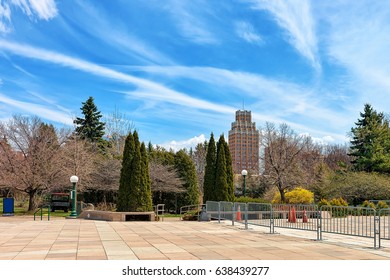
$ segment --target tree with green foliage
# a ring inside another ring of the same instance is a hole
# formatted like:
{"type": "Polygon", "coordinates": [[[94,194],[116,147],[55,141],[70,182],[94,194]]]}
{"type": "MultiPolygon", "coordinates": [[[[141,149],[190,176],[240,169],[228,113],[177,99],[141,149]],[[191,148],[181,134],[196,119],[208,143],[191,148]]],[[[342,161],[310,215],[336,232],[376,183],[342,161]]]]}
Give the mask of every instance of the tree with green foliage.
{"type": "Polygon", "coordinates": [[[181,178],[184,182],[183,186],[187,191],[178,195],[178,205],[179,209],[181,206],[199,204],[199,190],[197,182],[196,168],[191,158],[184,150],[180,150],[175,154],[174,158],[175,164],[175,168],[178,173],[179,178],[181,178]]]}
{"type": "Polygon", "coordinates": [[[124,149],[118,196],[117,207],[117,211],[153,211],[152,204],[148,163],[148,158],[146,154],[145,144],[141,145],[139,139],[137,131],[132,134],[130,132],[126,140],[124,149]]]}
{"type": "Polygon", "coordinates": [[[222,135],[219,140],[220,143],[221,141],[224,147],[225,157],[226,168],[227,186],[227,197],[228,197],[227,201],[234,201],[235,197],[234,192],[234,177],[232,161],[230,150],[228,144],[225,140],[224,136],[222,135]]]}
{"type": "Polygon", "coordinates": [[[105,132],[105,123],[100,121],[102,115],[100,111],[99,112],[96,105],[95,105],[93,97],[89,97],[86,102],[81,103],[84,105],[80,108],[84,117],[78,117],[73,121],[76,126],[75,130],[77,135],[82,139],[86,139],[92,143],[97,143],[102,142],[102,138],[105,132]]]}
{"type": "Polygon", "coordinates": [[[151,180],[149,170],[149,161],[148,156],[144,142],[142,142],[140,148],[142,163],[143,176],[142,177],[142,186],[140,189],[141,193],[140,196],[141,200],[140,203],[145,210],[142,211],[152,211],[153,209],[152,199],[151,184],[151,180]]]}
{"type": "Polygon", "coordinates": [[[219,201],[229,201],[227,176],[226,159],[225,154],[225,150],[224,146],[222,142],[218,142],[217,145],[217,154],[215,178],[215,186],[216,200],[219,201]]]}
{"type": "Polygon", "coordinates": [[[129,208],[129,200],[131,185],[131,178],[132,176],[131,167],[134,156],[135,145],[134,144],[134,139],[132,133],[129,133],[126,139],[124,149],[122,162],[122,166],[120,176],[120,180],[118,194],[117,207],[117,211],[127,211],[129,208]]]}
{"type": "Polygon", "coordinates": [[[209,201],[215,201],[217,198],[215,194],[215,174],[216,156],[217,158],[216,151],[216,144],[215,142],[213,133],[212,132],[208,144],[206,159],[206,163],[204,176],[203,191],[203,200],[204,202],[209,201]]]}
{"type": "Polygon", "coordinates": [[[389,123],[385,118],[383,113],[377,113],[370,104],[365,104],[363,113],[359,113],[361,118],[355,123],[356,126],[351,129],[352,135],[350,156],[353,157],[352,163],[355,171],[375,172],[390,173],[390,132],[389,123]]]}

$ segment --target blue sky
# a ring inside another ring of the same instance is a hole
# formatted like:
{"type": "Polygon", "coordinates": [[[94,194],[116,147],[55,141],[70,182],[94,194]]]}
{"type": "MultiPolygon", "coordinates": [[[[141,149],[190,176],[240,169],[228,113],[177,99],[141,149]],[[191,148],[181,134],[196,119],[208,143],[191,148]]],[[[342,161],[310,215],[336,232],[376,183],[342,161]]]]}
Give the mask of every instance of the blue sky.
{"type": "Polygon", "coordinates": [[[125,114],[134,124],[142,140],[174,148],[188,147],[209,138],[210,133],[227,135],[237,109],[250,109],[259,129],[267,122],[288,123],[296,132],[311,135],[314,139],[328,143],[343,143],[348,141],[347,135],[366,103],[371,103],[376,110],[388,113],[390,108],[390,1],[327,1],[289,0],[281,1],[241,0],[219,1],[197,0],[117,0],[113,1],[93,0],[0,0],[0,120],[6,121],[13,114],[37,115],[46,121],[59,126],[72,125],[72,119],[80,115],[81,104],[91,95],[102,114],[108,115],[117,110],[125,114]]]}

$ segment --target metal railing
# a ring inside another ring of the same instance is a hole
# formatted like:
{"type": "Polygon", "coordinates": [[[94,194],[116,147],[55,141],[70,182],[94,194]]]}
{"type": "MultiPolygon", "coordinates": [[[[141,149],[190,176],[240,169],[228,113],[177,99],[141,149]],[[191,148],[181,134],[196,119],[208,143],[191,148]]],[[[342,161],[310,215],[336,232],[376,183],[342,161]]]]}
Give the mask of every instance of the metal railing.
{"type": "Polygon", "coordinates": [[[322,214],[321,233],[323,232],[355,236],[364,237],[374,238],[376,230],[376,213],[375,209],[369,208],[360,207],[338,206],[331,206],[323,205],[320,210],[322,214]]]}
{"type": "Polygon", "coordinates": [[[158,204],[153,206],[154,210],[156,216],[158,221],[160,220],[160,217],[162,222],[164,220],[165,208],[165,204],[158,204]]]}
{"type": "Polygon", "coordinates": [[[34,220],[36,220],[36,215],[39,211],[40,213],[40,220],[44,219],[43,218],[43,208],[47,208],[48,210],[48,215],[47,213],[48,221],[50,220],[50,215],[51,209],[50,204],[45,204],[47,205],[41,205],[34,213],[34,220]]]}
{"type": "Polygon", "coordinates": [[[379,237],[378,243],[379,241],[379,249],[381,246],[381,240],[390,240],[390,208],[385,208],[387,209],[383,209],[379,210],[378,215],[378,221],[379,227],[378,231],[379,237]]]}
{"type": "Polygon", "coordinates": [[[270,231],[270,233],[274,233],[274,221],[273,217],[272,206],[271,204],[261,203],[248,203],[247,206],[247,223],[253,225],[267,227],[269,227],[270,231]]]}
{"type": "Polygon", "coordinates": [[[212,219],[225,220],[232,220],[232,226],[236,222],[245,224],[245,228],[248,229],[248,224],[258,226],[269,227],[270,233],[274,233],[274,228],[285,228],[297,230],[312,231],[317,233],[317,240],[323,240],[322,233],[328,233],[370,238],[374,239],[374,248],[381,248],[381,239],[390,240],[390,208],[378,210],[362,207],[334,206],[330,206],[324,205],[319,209],[317,205],[300,205],[278,204],[256,203],[239,203],[207,201],[206,206],[207,215],[212,219]]]}

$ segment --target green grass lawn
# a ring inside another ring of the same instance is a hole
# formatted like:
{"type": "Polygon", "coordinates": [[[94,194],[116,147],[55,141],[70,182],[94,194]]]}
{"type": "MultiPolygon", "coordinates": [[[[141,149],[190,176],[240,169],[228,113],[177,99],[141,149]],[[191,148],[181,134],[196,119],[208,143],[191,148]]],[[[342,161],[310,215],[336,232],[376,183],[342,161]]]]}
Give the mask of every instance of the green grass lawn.
{"type": "MultiPolygon", "coordinates": [[[[26,202],[14,201],[14,215],[21,215],[19,216],[26,215],[34,215],[34,214],[37,210],[36,217],[40,217],[40,210],[38,209],[31,211],[27,211],[28,207],[28,205],[26,202]]],[[[51,217],[66,217],[70,215],[70,210],[69,212],[65,212],[60,210],[58,210],[54,212],[49,213],[51,217]]],[[[48,213],[48,209],[43,207],[42,212],[43,217],[47,217],[48,213]]],[[[3,200],[4,199],[0,198],[0,213],[3,214],[3,200]]]]}

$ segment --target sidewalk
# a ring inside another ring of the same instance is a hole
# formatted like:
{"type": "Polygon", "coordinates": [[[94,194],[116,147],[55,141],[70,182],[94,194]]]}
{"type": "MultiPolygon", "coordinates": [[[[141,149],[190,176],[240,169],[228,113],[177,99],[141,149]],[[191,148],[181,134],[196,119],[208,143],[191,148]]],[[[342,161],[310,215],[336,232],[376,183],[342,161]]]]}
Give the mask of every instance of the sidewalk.
{"type": "Polygon", "coordinates": [[[277,229],[278,234],[268,234],[267,229],[259,227],[243,230],[242,225],[232,226],[226,223],[210,222],[186,222],[176,219],[166,219],[162,222],[111,222],[76,219],[53,218],[49,221],[34,221],[32,217],[16,217],[0,217],[0,260],[99,260],[190,260],[194,259],[207,260],[233,259],[298,260],[361,260],[390,260],[390,251],[388,247],[380,250],[373,249],[369,240],[354,244],[342,244],[342,238],[352,238],[339,236],[332,238],[325,237],[325,241],[315,241],[315,233],[298,231],[293,234],[277,229]]]}

